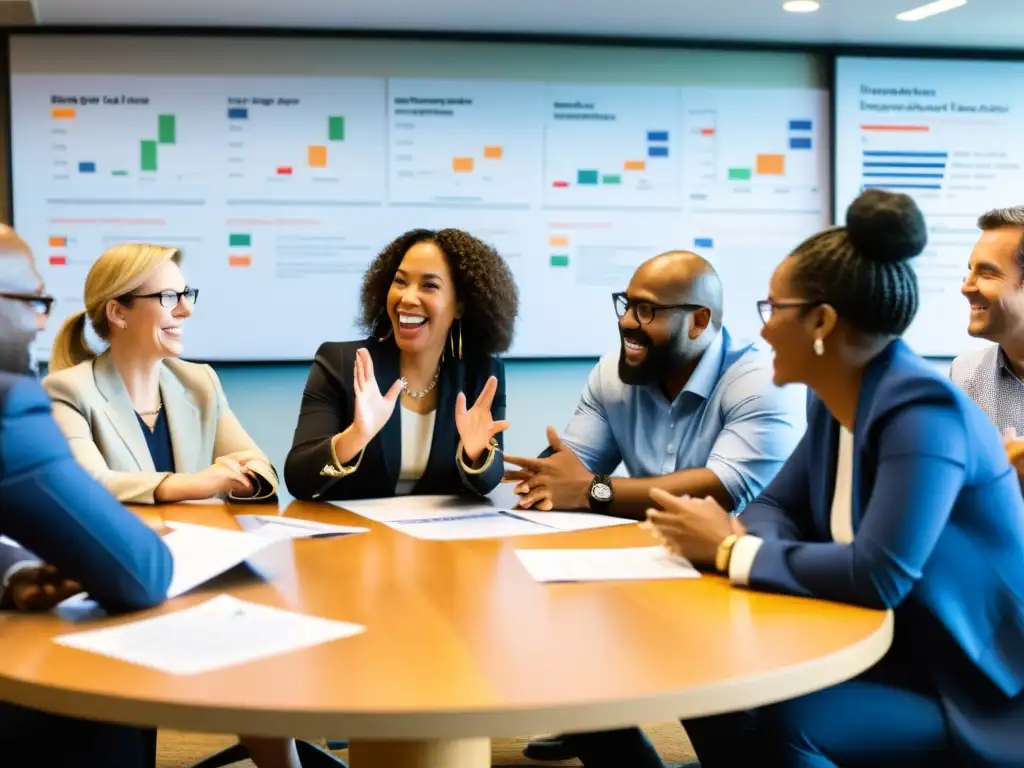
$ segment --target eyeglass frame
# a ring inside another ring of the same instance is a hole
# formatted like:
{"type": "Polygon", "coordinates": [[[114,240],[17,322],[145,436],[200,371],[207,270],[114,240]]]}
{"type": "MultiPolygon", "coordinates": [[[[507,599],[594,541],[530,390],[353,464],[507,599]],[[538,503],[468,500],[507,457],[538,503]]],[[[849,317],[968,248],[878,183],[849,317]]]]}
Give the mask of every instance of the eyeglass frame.
{"type": "Polygon", "coordinates": [[[40,294],[5,292],[0,292],[0,298],[4,298],[29,303],[37,313],[48,317],[51,313],[54,305],[56,302],[56,298],[48,294],[40,294]],[[42,303],[42,310],[35,304],[42,303]]]}
{"type": "Polygon", "coordinates": [[[622,319],[632,310],[634,318],[639,325],[647,325],[655,320],[659,311],[686,310],[693,310],[704,309],[704,305],[694,304],[661,304],[647,300],[631,300],[625,291],[612,293],[613,304],[618,318],[622,319]],[[645,321],[641,319],[637,307],[643,303],[651,308],[651,318],[645,321]],[[618,305],[619,299],[625,300],[625,307],[621,315],[618,311],[618,305]]]}
{"type": "Polygon", "coordinates": [[[770,299],[763,299],[756,302],[758,314],[764,325],[766,325],[768,321],[773,315],[775,309],[786,309],[791,308],[808,309],[823,305],[827,302],[821,301],[813,301],[809,300],[801,301],[794,301],[776,302],[770,299]],[[766,319],[763,310],[764,306],[772,310],[766,319]]]}
{"type": "Polygon", "coordinates": [[[163,308],[170,309],[176,308],[183,298],[187,299],[192,307],[198,302],[199,289],[187,286],[185,290],[180,292],[169,290],[146,294],[128,294],[118,297],[117,301],[126,306],[130,304],[134,299],[157,299],[163,308]],[[164,297],[172,294],[175,298],[174,303],[169,305],[164,302],[164,297]],[[192,299],[188,299],[187,293],[193,293],[192,299]]]}

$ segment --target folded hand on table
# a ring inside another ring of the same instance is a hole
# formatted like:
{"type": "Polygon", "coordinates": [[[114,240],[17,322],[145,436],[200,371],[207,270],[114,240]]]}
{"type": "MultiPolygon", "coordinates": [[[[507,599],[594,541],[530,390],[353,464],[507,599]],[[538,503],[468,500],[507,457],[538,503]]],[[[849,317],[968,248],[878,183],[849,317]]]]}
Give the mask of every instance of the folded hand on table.
{"type": "Polygon", "coordinates": [[[740,521],[724,509],[711,496],[699,499],[686,496],[678,497],[660,489],[654,489],[650,493],[652,500],[663,509],[652,508],[647,511],[647,519],[652,525],[655,533],[669,551],[686,558],[695,566],[714,566],[718,546],[730,535],[743,536],[747,531],[740,521]]]}

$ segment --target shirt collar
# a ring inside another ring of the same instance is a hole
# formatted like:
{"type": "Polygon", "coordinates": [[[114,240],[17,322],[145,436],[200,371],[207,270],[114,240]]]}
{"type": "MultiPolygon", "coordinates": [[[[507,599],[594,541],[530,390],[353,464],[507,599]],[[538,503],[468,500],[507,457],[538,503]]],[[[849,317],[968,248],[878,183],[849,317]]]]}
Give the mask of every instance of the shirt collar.
{"type": "Polygon", "coordinates": [[[682,392],[689,392],[707,400],[711,395],[720,378],[723,358],[727,347],[727,333],[723,326],[719,331],[709,347],[704,353],[689,379],[682,392]]]}
{"type": "Polygon", "coordinates": [[[997,370],[1001,369],[1006,373],[1015,379],[1018,378],[1005,353],[1001,346],[997,346],[996,363],[997,370]]]}

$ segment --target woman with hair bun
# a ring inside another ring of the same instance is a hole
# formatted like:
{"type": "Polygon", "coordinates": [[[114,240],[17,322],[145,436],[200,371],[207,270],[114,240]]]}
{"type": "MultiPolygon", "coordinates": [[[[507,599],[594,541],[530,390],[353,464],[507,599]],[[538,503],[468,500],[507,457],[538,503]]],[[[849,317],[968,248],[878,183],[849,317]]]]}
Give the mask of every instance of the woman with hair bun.
{"type": "MultiPolygon", "coordinates": [[[[813,235],[780,264],[771,280],[769,297],[759,303],[765,341],[774,349],[775,384],[804,383],[812,391],[806,435],[765,492],[734,519],[712,500],[678,499],[656,490],[648,517],[667,547],[701,567],[727,575],[734,586],[892,610],[895,618],[894,643],[876,666],[851,681],[758,710],[684,721],[703,768],[748,765],[797,766],[1024,766],[1024,500],[996,428],[976,404],[899,339],[913,320],[919,301],[917,281],[910,260],[926,247],[926,223],[914,202],[904,195],[869,189],[848,208],[845,225],[813,235]]],[[[587,766],[662,766],[636,729],[580,737],[576,752],[587,766]]]]}

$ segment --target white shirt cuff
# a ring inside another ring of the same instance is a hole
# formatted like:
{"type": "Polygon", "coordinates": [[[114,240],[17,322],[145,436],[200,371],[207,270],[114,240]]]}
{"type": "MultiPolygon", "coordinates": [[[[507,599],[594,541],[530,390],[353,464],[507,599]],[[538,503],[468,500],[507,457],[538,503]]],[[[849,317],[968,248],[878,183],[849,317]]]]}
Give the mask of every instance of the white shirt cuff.
{"type": "Polygon", "coordinates": [[[11,578],[20,570],[30,567],[37,567],[43,564],[40,560],[24,560],[16,563],[9,568],[3,575],[2,580],[0,580],[0,603],[2,603],[11,578]]]}
{"type": "Polygon", "coordinates": [[[738,586],[747,586],[749,582],[749,577],[756,555],[763,542],[760,537],[745,535],[736,540],[732,549],[729,565],[729,578],[731,583],[738,586]]]}

